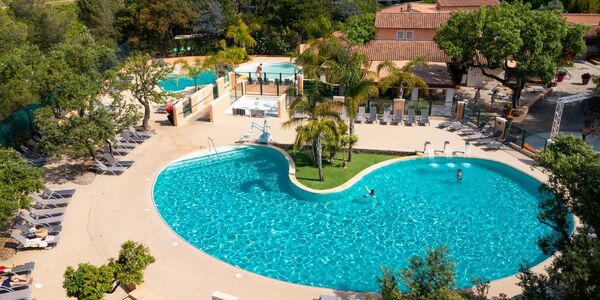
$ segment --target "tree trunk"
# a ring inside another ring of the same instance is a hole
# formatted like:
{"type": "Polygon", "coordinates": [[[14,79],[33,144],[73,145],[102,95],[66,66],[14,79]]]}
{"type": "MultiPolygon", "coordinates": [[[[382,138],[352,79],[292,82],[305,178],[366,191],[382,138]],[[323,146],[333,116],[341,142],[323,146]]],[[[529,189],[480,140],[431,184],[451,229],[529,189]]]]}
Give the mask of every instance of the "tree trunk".
{"type": "Polygon", "coordinates": [[[115,284],[113,288],[109,293],[109,294],[113,294],[120,285],[120,283],[118,280],[113,284],[115,284]]]}
{"type": "MultiPolygon", "coordinates": [[[[353,143],[349,143],[348,148],[348,156],[347,161],[350,162],[352,161],[353,147],[353,143]]],[[[349,128],[349,135],[351,139],[354,131],[354,120],[352,119],[348,121],[350,121],[349,128]]]]}
{"type": "Polygon", "coordinates": [[[322,138],[320,133],[317,138],[316,147],[317,160],[317,164],[319,175],[319,179],[320,181],[324,181],[323,167],[322,164],[322,138]]]}
{"type": "Polygon", "coordinates": [[[144,130],[149,130],[149,122],[151,113],[150,108],[150,103],[147,101],[143,104],[144,108],[144,112],[143,123],[142,125],[144,130]]]}

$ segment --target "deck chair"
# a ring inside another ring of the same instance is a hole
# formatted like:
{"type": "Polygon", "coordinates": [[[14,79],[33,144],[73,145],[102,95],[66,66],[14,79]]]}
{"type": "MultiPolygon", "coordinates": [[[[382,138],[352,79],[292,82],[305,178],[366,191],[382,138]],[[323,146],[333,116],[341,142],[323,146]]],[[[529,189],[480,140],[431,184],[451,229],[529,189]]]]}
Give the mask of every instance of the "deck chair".
{"type": "Polygon", "coordinates": [[[380,123],[381,124],[390,124],[392,120],[391,119],[390,111],[389,109],[385,109],[381,120],[380,123]]]}
{"type": "Polygon", "coordinates": [[[302,119],[306,118],[306,115],[305,115],[303,110],[299,109],[297,110],[295,110],[293,115],[292,118],[295,119],[302,119]]]}
{"type": "Polygon", "coordinates": [[[128,168],[134,164],[134,161],[130,160],[116,160],[110,153],[104,152],[103,156],[111,166],[118,167],[128,168]]]}
{"type": "Polygon", "coordinates": [[[347,108],[343,107],[341,113],[340,112],[340,117],[344,122],[348,122],[348,118],[346,109],[347,108]]]}
{"type": "Polygon", "coordinates": [[[452,123],[457,121],[456,119],[456,115],[454,114],[452,114],[451,117],[438,124],[437,128],[445,128],[451,125],[452,125],[452,123]]]}
{"type": "Polygon", "coordinates": [[[411,126],[417,124],[415,114],[415,110],[413,109],[409,109],[408,112],[408,117],[406,123],[411,126]]]}
{"type": "Polygon", "coordinates": [[[29,197],[35,201],[36,201],[36,206],[42,208],[54,208],[68,205],[70,202],[71,198],[49,199],[45,199],[33,193],[29,193],[29,197]]]}
{"type": "Polygon", "coordinates": [[[60,240],[59,235],[49,235],[44,241],[40,238],[36,238],[30,239],[27,238],[17,231],[13,231],[10,236],[15,239],[19,244],[16,248],[17,251],[21,249],[34,248],[44,248],[48,249],[53,247],[57,245],[60,240]],[[52,237],[49,239],[47,238],[52,237]]]}
{"type": "Polygon", "coordinates": [[[50,217],[35,217],[29,214],[29,213],[22,212],[19,214],[19,218],[34,226],[43,226],[48,228],[54,225],[51,224],[60,224],[64,219],[64,214],[50,217]]]}
{"type": "Polygon", "coordinates": [[[0,300],[25,300],[30,299],[31,292],[31,288],[28,284],[24,286],[14,287],[10,288],[6,287],[0,287],[0,300]]]}
{"type": "MultiPolygon", "coordinates": [[[[29,226],[25,224],[15,224],[11,227],[14,229],[21,231],[21,232],[25,237],[30,238],[35,238],[35,233],[31,232],[32,227],[34,229],[37,227],[33,226],[29,226]]],[[[48,229],[48,233],[51,235],[55,235],[61,232],[62,228],[62,225],[54,225],[56,226],[45,227],[48,229]]]]}
{"type": "Polygon", "coordinates": [[[497,151],[499,149],[503,146],[510,146],[508,145],[516,139],[514,137],[509,135],[502,141],[498,143],[488,143],[486,148],[497,151]]]}
{"type": "Polygon", "coordinates": [[[62,215],[66,211],[66,207],[57,207],[53,208],[31,208],[29,209],[30,213],[30,215],[35,216],[47,216],[47,217],[51,216],[62,215]]]}
{"type": "Polygon", "coordinates": [[[369,114],[367,121],[367,123],[369,123],[371,124],[375,122],[377,118],[377,111],[375,106],[371,106],[369,114]]]}
{"type": "Polygon", "coordinates": [[[152,133],[148,131],[142,130],[136,130],[131,124],[128,128],[129,130],[134,136],[142,138],[148,138],[152,136],[152,133]]]}
{"type": "Polygon", "coordinates": [[[403,110],[398,109],[395,113],[392,122],[392,124],[399,125],[403,125],[403,110]]]}
{"type": "Polygon", "coordinates": [[[95,158],[94,163],[97,169],[98,173],[102,174],[106,174],[108,173],[114,175],[119,175],[123,173],[127,168],[121,167],[117,167],[113,166],[109,167],[105,165],[101,162],[95,158]]]}
{"type": "Polygon", "coordinates": [[[422,109],[421,112],[420,117],[419,124],[424,126],[426,125],[430,125],[429,117],[428,112],[427,110],[422,109]]]}
{"type": "Polygon", "coordinates": [[[477,142],[479,144],[487,144],[501,137],[502,131],[496,131],[494,133],[484,137],[478,139],[477,142]]]}
{"type": "Polygon", "coordinates": [[[42,194],[41,197],[47,199],[58,199],[71,198],[74,194],[76,191],[76,189],[68,189],[56,190],[52,190],[46,187],[45,186],[42,194]]]}
{"type": "Polygon", "coordinates": [[[145,141],[145,138],[141,138],[134,136],[131,132],[127,131],[124,131],[122,134],[122,141],[129,143],[141,144],[142,143],[145,141]]]}
{"type": "Polygon", "coordinates": [[[35,262],[27,262],[27,263],[19,265],[14,266],[12,269],[4,269],[1,273],[0,271],[0,275],[7,276],[9,275],[7,274],[16,274],[25,275],[30,274],[33,270],[35,266],[35,262]]]}
{"type": "Polygon", "coordinates": [[[471,134],[467,135],[468,139],[477,139],[484,138],[493,134],[494,126],[492,125],[485,125],[484,128],[479,131],[475,132],[471,134]]]}
{"type": "Polygon", "coordinates": [[[461,129],[459,134],[466,136],[474,134],[481,131],[482,130],[487,126],[485,122],[480,122],[478,126],[476,127],[466,126],[462,129],[461,129]]]}
{"type": "Polygon", "coordinates": [[[355,122],[357,123],[361,123],[365,122],[365,108],[364,106],[360,106],[358,110],[357,117],[356,115],[355,122]]]}

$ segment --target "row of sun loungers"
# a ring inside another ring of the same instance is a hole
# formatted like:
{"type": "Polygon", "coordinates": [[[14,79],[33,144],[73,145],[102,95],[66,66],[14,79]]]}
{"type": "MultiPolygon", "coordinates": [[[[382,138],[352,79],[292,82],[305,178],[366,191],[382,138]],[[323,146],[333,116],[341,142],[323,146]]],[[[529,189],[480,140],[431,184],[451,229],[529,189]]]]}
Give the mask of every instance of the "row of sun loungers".
{"type": "Polygon", "coordinates": [[[120,175],[133,165],[135,161],[129,160],[119,160],[114,157],[114,155],[123,156],[127,155],[132,150],[153,135],[149,132],[136,130],[133,126],[131,126],[122,133],[120,138],[117,138],[115,143],[105,148],[103,156],[104,162],[97,159],[93,160],[98,174],[120,175]]]}
{"type": "MultiPolygon", "coordinates": [[[[0,300],[14,300],[29,299],[31,294],[31,290],[32,288],[30,284],[26,284],[24,285],[15,286],[11,287],[0,287],[0,300]]],[[[31,278],[33,270],[35,266],[35,262],[29,262],[24,264],[15,266],[10,269],[5,269],[0,272],[0,276],[9,276],[18,275],[27,278],[31,278]]]]}
{"type": "Polygon", "coordinates": [[[60,240],[60,233],[62,229],[62,223],[66,209],[71,200],[71,197],[75,194],[75,189],[56,190],[51,190],[46,187],[40,195],[32,193],[29,196],[34,203],[28,211],[21,211],[16,222],[12,228],[11,237],[15,239],[18,244],[15,249],[19,250],[23,249],[42,248],[47,249],[56,246],[60,240]],[[47,236],[40,236],[41,233],[47,236]]]}
{"type": "MultiPolygon", "coordinates": [[[[386,125],[390,124],[395,125],[402,125],[404,124],[412,126],[415,125],[430,125],[429,116],[427,110],[421,110],[418,122],[414,109],[408,109],[408,114],[405,120],[403,110],[396,110],[395,114],[392,115],[389,109],[384,110],[384,112],[379,119],[375,108],[373,106],[370,112],[368,116],[367,116],[365,111],[365,107],[360,107],[356,119],[356,123],[366,123],[373,124],[379,121],[379,124],[386,125]]],[[[345,116],[342,114],[342,118],[345,116]]]]}
{"type": "Polygon", "coordinates": [[[438,125],[439,128],[444,128],[450,131],[454,131],[479,145],[485,145],[487,149],[493,150],[497,150],[504,146],[508,146],[516,140],[513,136],[507,135],[502,139],[502,131],[496,131],[493,125],[482,122],[476,126],[470,125],[468,116],[465,116],[462,121],[456,121],[456,119],[450,119],[443,122],[438,125]]]}

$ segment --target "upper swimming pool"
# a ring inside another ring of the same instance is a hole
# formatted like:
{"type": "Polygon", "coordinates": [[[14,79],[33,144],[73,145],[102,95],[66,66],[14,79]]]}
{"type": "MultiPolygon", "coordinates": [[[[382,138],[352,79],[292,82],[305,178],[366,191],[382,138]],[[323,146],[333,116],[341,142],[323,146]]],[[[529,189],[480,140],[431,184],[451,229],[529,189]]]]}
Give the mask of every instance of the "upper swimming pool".
{"type": "Polygon", "coordinates": [[[177,92],[182,91],[188,87],[192,87],[196,85],[200,86],[203,85],[214,83],[216,79],[215,74],[211,71],[205,71],[198,75],[197,75],[195,79],[184,75],[174,74],[170,74],[164,79],[159,82],[159,86],[164,90],[170,92],[177,92]]]}
{"type": "MultiPolygon", "coordinates": [[[[283,78],[293,78],[296,74],[300,73],[300,68],[294,64],[290,63],[263,63],[263,69],[262,71],[263,75],[269,78],[273,78],[278,77],[280,73],[283,78]]],[[[242,73],[246,75],[250,74],[254,78],[257,67],[261,63],[258,62],[254,63],[246,64],[235,69],[235,73],[242,73]]]]}
{"type": "Polygon", "coordinates": [[[467,287],[472,276],[494,280],[517,273],[520,263],[537,264],[546,258],[536,245],[538,237],[553,231],[537,221],[538,205],[541,198],[537,190],[539,182],[527,175],[503,164],[487,160],[463,158],[408,159],[379,168],[366,175],[354,185],[340,192],[328,194],[314,194],[297,188],[288,178],[288,164],[281,152],[265,147],[240,147],[214,156],[194,157],[171,163],[160,172],[155,181],[153,194],[156,207],[163,219],[176,233],[199,249],[217,258],[249,271],[289,282],[344,290],[377,291],[381,264],[395,269],[407,266],[410,255],[424,255],[425,249],[446,244],[457,266],[456,280],[459,287],[467,287]],[[365,186],[376,189],[377,198],[364,198],[365,186]],[[458,183],[455,176],[457,168],[463,169],[463,181],[458,183]]]}

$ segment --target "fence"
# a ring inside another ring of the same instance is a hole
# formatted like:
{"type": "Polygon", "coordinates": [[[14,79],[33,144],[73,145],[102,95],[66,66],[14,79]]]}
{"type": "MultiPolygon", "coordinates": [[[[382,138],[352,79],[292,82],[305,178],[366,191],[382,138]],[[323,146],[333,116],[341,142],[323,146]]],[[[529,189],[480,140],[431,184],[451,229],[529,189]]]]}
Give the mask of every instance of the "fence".
{"type": "Polygon", "coordinates": [[[34,111],[41,107],[37,102],[21,108],[7,118],[0,122],[0,145],[7,147],[8,146],[15,146],[24,139],[33,135],[34,131],[34,127],[33,123],[34,117],[34,111]]]}
{"type": "Polygon", "coordinates": [[[249,72],[239,73],[235,72],[236,77],[240,76],[242,79],[247,81],[246,86],[246,93],[252,95],[274,95],[278,96],[287,93],[291,88],[294,89],[297,87],[297,77],[298,73],[263,73],[261,77],[257,77],[255,73],[249,72]]]}

